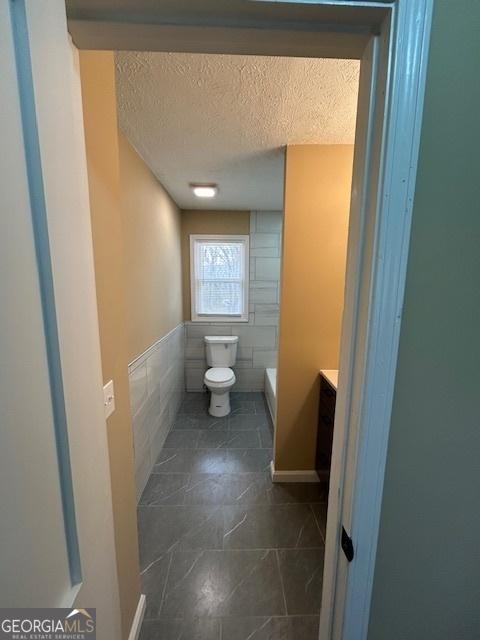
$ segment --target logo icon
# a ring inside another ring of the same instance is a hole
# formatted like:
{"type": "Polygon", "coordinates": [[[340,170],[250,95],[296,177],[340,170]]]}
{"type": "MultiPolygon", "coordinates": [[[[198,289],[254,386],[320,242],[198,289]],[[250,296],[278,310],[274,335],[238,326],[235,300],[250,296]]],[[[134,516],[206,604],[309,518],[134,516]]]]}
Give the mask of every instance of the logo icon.
{"type": "Polygon", "coordinates": [[[96,612],[95,608],[79,609],[53,608],[13,609],[0,609],[0,640],[35,640],[41,637],[44,640],[96,640],[96,612]]]}

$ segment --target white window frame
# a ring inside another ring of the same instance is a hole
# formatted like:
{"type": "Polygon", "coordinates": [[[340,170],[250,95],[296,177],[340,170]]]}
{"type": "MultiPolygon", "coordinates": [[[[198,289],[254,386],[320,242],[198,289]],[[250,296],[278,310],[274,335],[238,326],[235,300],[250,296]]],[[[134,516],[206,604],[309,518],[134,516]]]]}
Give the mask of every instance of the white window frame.
{"type": "Polygon", "coordinates": [[[226,234],[222,235],[214,234],[190,234],[190,279],[191,301],[191,322],[211,322],[249,322],[249,317],[249,235],[234,235],[226,234]],[[245,269],[244,270],[244,302],[243,313],[240,315],[223,315],[201,314],[197,314],[196,295],[196,291],[195,254],[195,245],[197,241],[205,242],[211,241],[216,243],[224,241],[227,242],[241,242],[244,246],[245,269]]]}

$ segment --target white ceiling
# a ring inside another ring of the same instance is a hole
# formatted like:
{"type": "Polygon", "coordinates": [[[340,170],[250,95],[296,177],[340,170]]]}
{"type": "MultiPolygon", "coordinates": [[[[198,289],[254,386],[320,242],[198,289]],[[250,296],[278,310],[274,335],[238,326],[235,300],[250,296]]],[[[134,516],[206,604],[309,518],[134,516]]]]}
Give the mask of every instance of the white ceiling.
{"type": "Polygon", "coordinates": [[[121,129],[180,207],[186,208],[275,210],[282,208],[284,145],[289,144],[349,144],[354,138],[359,62],[354,60],[316,59],[174,53],[118,52],[116,56],[119,122],[121,129]],[[190,182],[218,182],[219,194],[214,200],[201,200],[193,196],[189,187],[190,182]]]}

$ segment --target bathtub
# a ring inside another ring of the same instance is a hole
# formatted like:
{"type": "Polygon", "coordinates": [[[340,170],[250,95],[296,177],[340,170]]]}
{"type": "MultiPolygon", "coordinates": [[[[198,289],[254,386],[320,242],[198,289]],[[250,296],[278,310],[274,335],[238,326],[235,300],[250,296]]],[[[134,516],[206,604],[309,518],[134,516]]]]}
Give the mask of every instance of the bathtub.
{"type": "Polygon", "coordinates": [[[277,368],[267,368],[265,371],[265,394],[268,406],[272,419],[272,420],[275,425],[276,405],[276,399],[277,377],[277,368]]]}

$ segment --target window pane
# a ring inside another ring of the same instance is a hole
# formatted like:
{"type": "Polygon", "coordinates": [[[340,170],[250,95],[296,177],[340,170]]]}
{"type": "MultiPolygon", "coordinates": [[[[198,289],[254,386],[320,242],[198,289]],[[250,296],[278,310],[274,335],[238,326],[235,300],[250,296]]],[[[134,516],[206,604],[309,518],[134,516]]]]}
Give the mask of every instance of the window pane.
{"type": "Polygon", "coordinates": [[[197,278],[200,280],[239,280],[243,278],[243,263],[242,258],[243,244],[239,243],[199,243],[198,269],[197,278]]]}
{"type": "Polygon", "coordinates": [[[242,284],[238,282],[218,281],[199,281],[197,294],[197,314],[203,314],[226,315],[241,315],[243,311],[243,289],[242,284]]]}
{"type": "Polygon", "coordinates": [[[222,316],[238,316],[243,318],[245,313],[245,272],[247,260],[245,242],[235,239],[205,239],[195,239],[194,250],[194,292],[195,314],[199,315],[222,316]]]}

